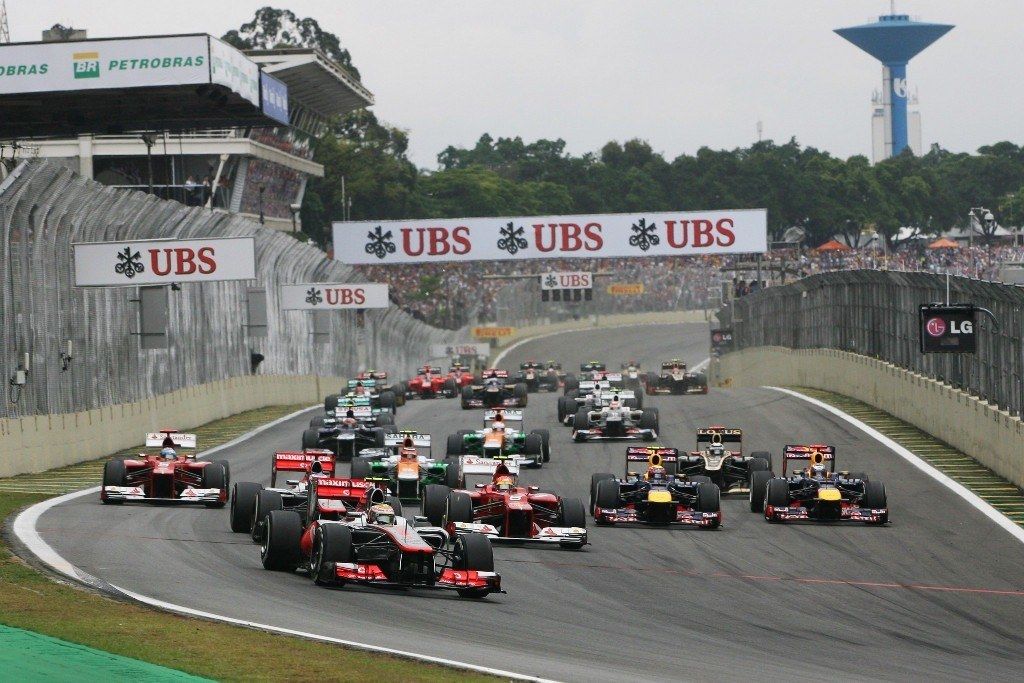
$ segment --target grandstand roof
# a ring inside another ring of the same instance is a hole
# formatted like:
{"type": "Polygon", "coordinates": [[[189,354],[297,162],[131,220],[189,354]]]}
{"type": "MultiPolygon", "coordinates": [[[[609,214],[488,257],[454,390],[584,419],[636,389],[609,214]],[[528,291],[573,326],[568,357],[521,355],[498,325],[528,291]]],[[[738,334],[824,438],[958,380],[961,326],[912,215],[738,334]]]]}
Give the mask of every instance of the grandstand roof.
{"type": "Polygon", "coordinates": [[[311,48],[281,48],[269,50],[251,50],[244,52],[248,57],[262,66],[264,71],[275,76],[287,84],[289,91],[289,99],[292,105],[302,105],[326,119],[374,104],[373,94],[355,77],[319,50],[311,48]]]}

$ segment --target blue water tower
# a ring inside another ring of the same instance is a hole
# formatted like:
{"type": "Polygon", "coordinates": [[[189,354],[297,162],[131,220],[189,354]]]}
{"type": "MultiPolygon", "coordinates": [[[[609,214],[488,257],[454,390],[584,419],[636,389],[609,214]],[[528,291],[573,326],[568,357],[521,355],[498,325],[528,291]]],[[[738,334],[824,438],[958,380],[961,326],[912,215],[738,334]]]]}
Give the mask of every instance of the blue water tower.
{"type": "Polygon", "coordinates": [[[874,23],[834,30],[836,33],[880,61],[883,66],[883,101],[889,132],[886,148],[891,150],[890,156],[898,155],[908,146],[908,127],[907,108],[908,90],[906,78],[906,69],[908,61],[952,29],[953,25],[927,23],[911,20],[908,15],[892,14],[882,16],[874,23]]]}

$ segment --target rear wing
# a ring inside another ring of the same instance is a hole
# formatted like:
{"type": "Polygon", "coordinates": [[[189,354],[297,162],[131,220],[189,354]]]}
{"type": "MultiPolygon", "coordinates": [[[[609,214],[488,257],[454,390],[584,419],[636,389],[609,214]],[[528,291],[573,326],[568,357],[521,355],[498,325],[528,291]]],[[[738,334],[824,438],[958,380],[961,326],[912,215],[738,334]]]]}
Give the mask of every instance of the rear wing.
{"type": "Polygon", "coordinates": [[[485,427],[489,426],[489,423],[499,419],[506,423],[513,422],[523,423],[524,419],[524,411],[515,409],[502,409],[498,410],[487,410],[484,414],[483,421],[485,427]]]}
{"type": "Polygon", "coordinates": [[[406,432],[390,433],[384,435],[384,445],[391,448],[403,445],[406,439],[411,438],[413,447],[422,448],[431,448],[431,435],[416,432],[404,431],[406,432]]]}
{"type": "Polygon", "coordinates": [[[373,410],[371,406],[367,405],[360,405],[356,406],[338,406],[335,410],[335,418],[343,418],[347,416],[347,412],[351,410],[353,413],[353,417],[357,419],[372,417],[373,415],[373,410]]]}
{"type": "Polygon", "coordinates": [[[195,449],[197,446],[197,438],[196,434],[181,433],[176,430],[166,429],[153,433],[147,433],[145,439],[145,447],[150,448],[156,447],[163,448],[167,447],[178,448],[186,448],[195,449]]]}
{"type": "Polygon", "coordinates": [[[374,388],[377,382],[376,379],[370,378],[365,379],[360,379],[348,380],[347,384],[347,388],[350,390],[355,388],[361,384],[365,388],[374,388]]]}
{"type": "Polygon", "coordinates": [[[592,362],[587,363],[580,364],[580,371],[583,372],[598,371],[602,371],[606,370],[606,366],[604,363],[592,362]]]}
{"type": "Polygon", "coordinates": [[[485,370],[482,374],[483,379],[488,379],[492,374],[496,377],[506,379],[508,378],[508,373],[506,370],[492,368],[485,370]]]}
{"type": "Polygon", "coordinates": [[[660,365],[662,370],[667,370],[672,369],[678,367],[683,369],[687,369],[687,364],[681,361],[676,360],[674,361],[664,362],[660,365]]]}
{"type": "Polygon", "coordinates": [[[782,474],[785,478],[788,463],[792,461],[805,461],[811,464],[826,464],[830,472],[835,472],[835,446],[815,444],[813,445],[786,445],[783,452],[782,474]]]}
{"type": "Polygon", "coordinates": [[[303,451],[284,451],[274,452],[273,471],[304,471],[315,462],[321,463],[322,471],[329,475],[334,474],[335,462],[335,456],[332,451],[323,449],[307,449],[303,451]]]}
{"type": "Polygon", "coordinates": [[[371,370],[357,374],[357,379],[362,381],[365,380],[387,380],[388,376],[388,373],[384,371],[375,371],[371,370]]]}
{"type": "Polygon", "coordinates": [[[609,390],[603,390],[601,396],[602,401],[610,401],[613,397],[618,396],[620,400],[635,398],[635,390],[623,390],[619,391],[609,390]]]}
{"type": "Polygon", "coordinates": [[[532,361],[528,361],[520,364],[519,368],[522,370],[531,369],[541,369],[542,365],[532,361]]]}
{"type": "Polygon", "coordinates": [[[519,459],[511,456],[500,458],[486,458],[478,456],[468,455],[461,458],[462,475],[484,475],[493,476],[498,466],[502,463],[513,474],[518,474],[520,470],[520,466],[519,459]]]}
{"type": "Polygon", "coordinates": [[[631,463],[647,462],[647,466],[660,466],[665,467],[667,473],[673,476],[676,472],[679,449],[657,446],[629,446],[626,452],[626,476],[632,471],[630,467],[631,463]]]}
{"type": "Polygon", "coordinates": [[[703,447],[710,445],[721,444],[727,447],[735,444],[738,448],[729,450],[741,451],[742,433],[742,429],[734,429],[717,426],[706,428],[701,428],[697,430],[697,449],[701,451],[703,447]]]}

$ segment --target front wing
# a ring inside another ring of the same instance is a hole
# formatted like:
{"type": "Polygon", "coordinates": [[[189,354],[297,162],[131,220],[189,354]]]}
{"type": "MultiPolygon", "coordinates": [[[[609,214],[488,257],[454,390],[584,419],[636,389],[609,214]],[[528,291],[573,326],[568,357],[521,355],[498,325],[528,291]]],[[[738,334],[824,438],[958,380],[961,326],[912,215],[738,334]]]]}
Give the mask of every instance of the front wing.
{"type": "MultiPolygon", "coordinates": [[[[604,524],[614,524],[627,523],[648,524],[647,520],[633,508],[595,508],[594,513],[595,521],[604,524]]],[[[701,512],[677,506],[676,519],[671,524],[706,527],[718,527],[722,521],[722,512],[701,512]]],[[[665,526],[660,523],[656,526],[665,526]]]]}
{"type": "Polygon", "coordinates": [[[477,522],[453,522],[450,529],[454,534],[480,533],[486,536],[493,542],[506,542],[552,544],[558,544],[571,547],[579,547],[588,543],[587,529],[579,527],[540,527],[532,537],[520,537],[502,536],[497,527],[489,524],[477,522]]]}
{"type": "Polygon", "coordinates": [[[652,429],[628,428],[623,435],[607,435],[599,428],[591,428],[589,429],[580,429],[574,430],[573,435],[574,440],[579,441],[614,440],[630,440],[653,441],[658,438],[657,433],[652,429]]]}
{"type": "MultiPolygon", "coordinates": [[[[845,506],[841,508],[839,520],[821,520],[825,521],[849,521],[869,523],[884,523],[888,521],[889,512],[887,508],[880,509],[864,508],[852,506],[845,506]]],[[[785,507],[766,505],[764,514],[767,520],[776,522],[810,520],[818,520],[818,517],[812,514],[809,508],[802,506],[793,506],[785,507]]]]}
{"type": "Polygon", "coordinates": [[[473,570],[460,570],[449,568],[443,569],[434,584],[430,585],[398,582],[390,580],[378,565],[367,563],[339,563],[334,563],[334,578],[339,583],[357,583],[376,586],[452,590],[480,589],[498,593],[506,593],[501,587],[501,576],[495,572],[488,572],[473,570]]]}
{"type": "Polygon", "coordinates": [[[188,487],[174,498],[160,498],[147,496],[143,487],[119,486],[102,486],[101,491],[101,499],[109,501],[128,501],[169,502],[187,504],[226,502],[227,498],[225,490],[215,488],[207,489],[188,487]]]}

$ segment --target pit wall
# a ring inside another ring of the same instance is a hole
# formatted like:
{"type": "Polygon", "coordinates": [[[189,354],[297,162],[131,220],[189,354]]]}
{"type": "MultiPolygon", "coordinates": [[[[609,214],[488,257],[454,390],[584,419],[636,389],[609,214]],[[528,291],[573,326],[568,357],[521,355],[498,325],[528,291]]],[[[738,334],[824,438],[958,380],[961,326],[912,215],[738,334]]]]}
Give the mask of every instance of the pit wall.
{"type": "Polygon", "coordinates": [[[917,427],[959,450],[1018,486],[1024,486],[1024,423],[1018,418],[956,388],[885,362],[853,353],[828,349],[795,350],[781,347],[754,347],[724,355],[711,365],[709,380],[721,387],[780,386],[802,386],[836,392],[869,404],[917,427]]]}
{"type": "Polygon", "coordinates": [[[140,401],[75,413],[0,419],[0,477],[42,471],[102,457],[143,442],[146,432],[168,427],[186,431],[205,423],[245,411],[272,405],[304,404],[313,405],[321,402],[324,395],[338,391],[344,379],[315,376],[276,376],[264,375],[231,378],[176,391],[140,401]]]}

